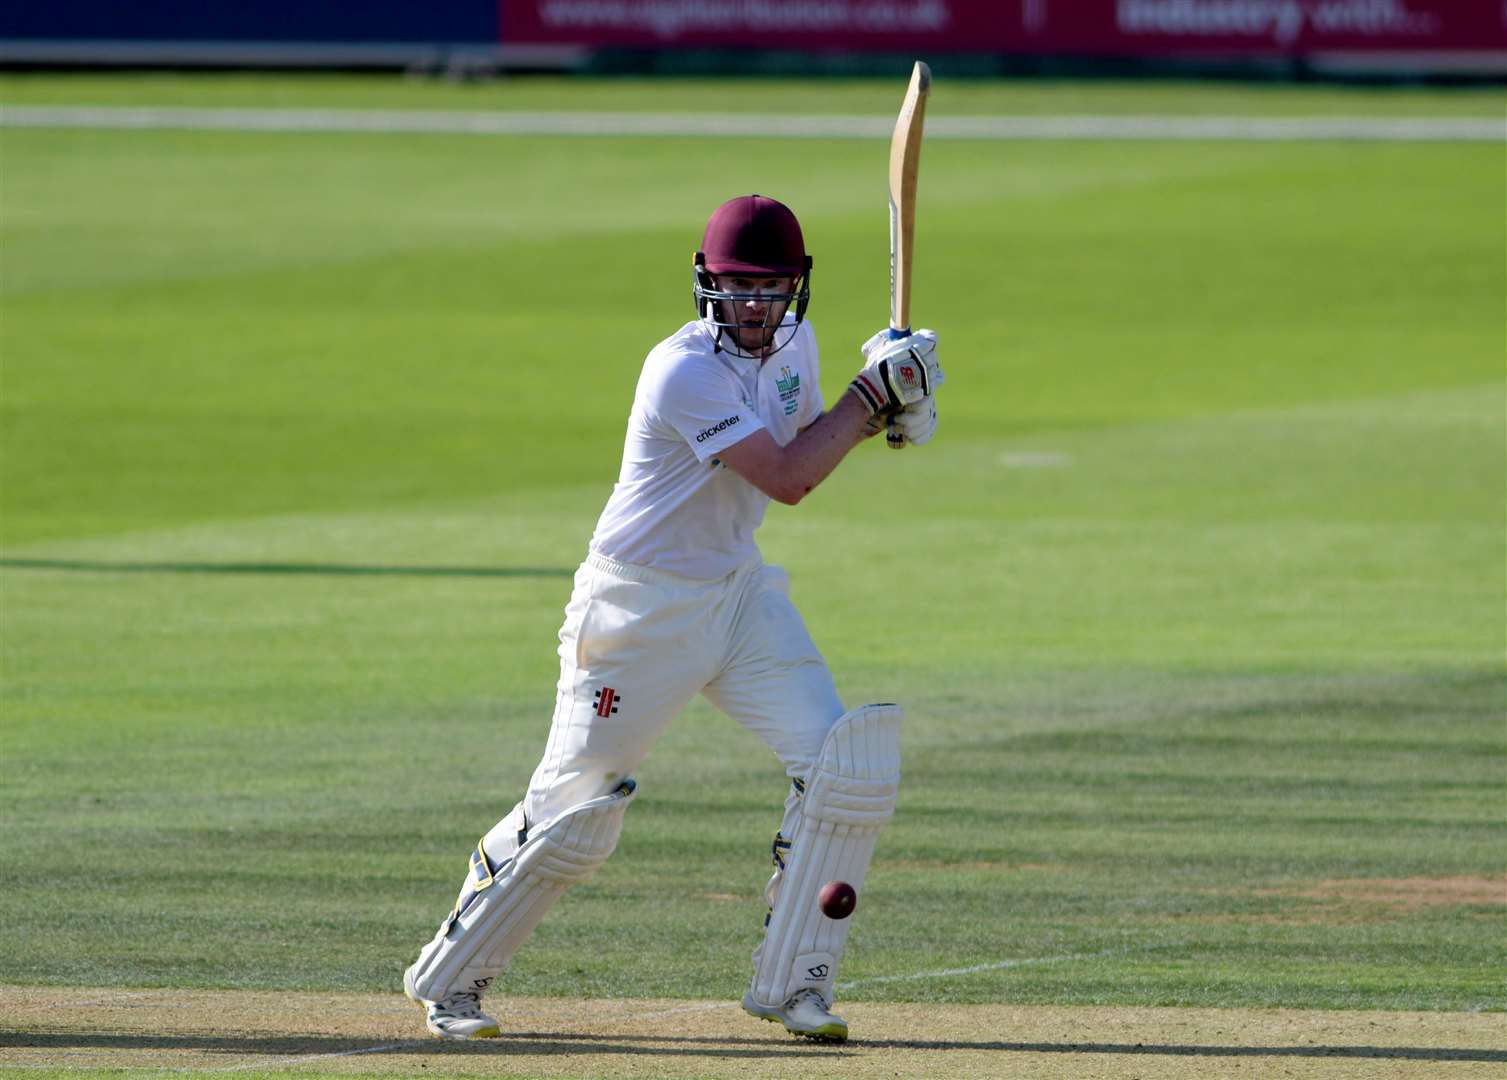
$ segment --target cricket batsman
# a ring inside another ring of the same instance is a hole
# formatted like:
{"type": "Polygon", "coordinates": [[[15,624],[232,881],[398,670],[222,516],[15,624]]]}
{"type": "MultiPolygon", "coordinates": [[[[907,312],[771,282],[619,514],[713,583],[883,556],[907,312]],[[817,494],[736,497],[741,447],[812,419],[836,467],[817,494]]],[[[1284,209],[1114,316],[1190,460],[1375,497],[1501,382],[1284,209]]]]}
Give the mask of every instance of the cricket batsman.
{"type": "Polygon", "coordinates": [[[480,839],[456,904],[404,975],[406,995],[426,1008],[428,1030],[446,1040],[498,1037],[500,1024],[481,1007],[483,997],[545,914],[570,885],[587,880],[613,852],[637,787],[630,777],[662,731],[697,693],[767,743],[792,781],[772,850],[775,870],[766,890],[768,913],[743,1008],[802,1037],[845,1041],[848,1024],[832,1012],[833,991],[850,920],[824,916],[817,895],[829,880],[861,888],[878,833],[893,814],[899,780],[900,708],[890,703],[845,709],[828,668],[789,598],[785,571],[764,562],[753,538],[770,500],[797,505],[861,442],[888,427],[911,444],[927,444],[937,425],[933,394],[943,381],[932,330],[897,338],[884,329],[861,347],[865,363],[830,410],[821,398],[816,337],[807,320],[812,262],[794,213],[775,199],[749,194],[724,203],[712,214],[694,262],[695,317],[648,352],[632,404],[619,476],[578,571],[559,637],[560,676],[549,738],[523,799],[480,839]]]}

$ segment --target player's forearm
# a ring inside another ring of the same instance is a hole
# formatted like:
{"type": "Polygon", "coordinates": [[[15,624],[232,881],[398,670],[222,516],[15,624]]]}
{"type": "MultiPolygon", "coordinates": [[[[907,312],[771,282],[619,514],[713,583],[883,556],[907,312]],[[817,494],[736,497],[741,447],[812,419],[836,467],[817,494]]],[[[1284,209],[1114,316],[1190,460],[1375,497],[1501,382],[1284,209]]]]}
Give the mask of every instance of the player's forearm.
{"type": "Polygon", "coordinates": [[[803,430],[784,449],[785,490],[774,497],[793,506],[830,475],[851,449],[875,432],[869,426],[870,412],[851,390],[843,394],[832,408],[803,430]]]}

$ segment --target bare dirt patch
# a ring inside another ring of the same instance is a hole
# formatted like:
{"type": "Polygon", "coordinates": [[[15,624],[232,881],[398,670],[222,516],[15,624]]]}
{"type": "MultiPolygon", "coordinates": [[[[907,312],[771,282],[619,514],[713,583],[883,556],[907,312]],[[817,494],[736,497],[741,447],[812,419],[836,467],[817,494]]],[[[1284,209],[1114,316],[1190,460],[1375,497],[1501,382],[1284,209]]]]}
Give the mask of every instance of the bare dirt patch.
{"type": "Polygon", "coordinates": [[[931,859],[908,858],[886,860],[886,869],[921,870],[931,872],[979,871],[1006,874],[1060,874],[1072,872],[1072,867],[1066,864],[1042,863],[1012,863],[982,860],[954,861],[931,859]]]}
{"type": "Polygon", "coordinates": [[[1427,908],[1490,905],[1507,907],[1507,877],[1453,876],[1449,877],[1419,877],[1388,879],[1344,879],[1320,881],[1307,888],[1292,890],[1289,894],[1320,900],[1380,905],[1414,913],[1427,908]]]}
{"type": "Polygon", "coordinates": [[[1474,913],[1484,917],[1507,916],[1507,877],[1451,876],[1384,879],[1336,879],[1236,891],[1220,890],[1215,895],[1285,899],[1292,903],[1277,911],[1193,912],[1159,916],[1154,921],[1172,920],[1191,923],[1253,925],[1334,925],[1391,922],[1434,909],[1466,908],[1487,909],[1474,913]]]}
{"type": "Polygon", "coordinates": [[[1247,900],[1253,895],[1285,901],[1276,911],[1175,911],[1144,916],[1144,923],[1200,923],[1206,925],[1267,926],[1332,926],[1395,922],[1429,910],[1459,910],[1460,916],[1499,919],[1507,915],[1507,877],[1481,877],[1473,874],[1460,877],[1416,878],[1345,878],[1284,884],[1268,889],[1208,889],[1206,895],[1247,900]]]}
{"type": "Polygon", "coordinates": [[[731,1001],[496,999],[506,1037],[477,1043],[442,1043],[426,1036],[418,1009],[399,995],[0,987],[0,1068],[69,1072],[124,1068],[205,1072],[521,1077],[896,1078],[978,1077],[1175,1080],[1212,1077],[1429,1078],[1499,1077],[1507,1065],[1507,1025],[1500,1014],[1340,1012],[855,1003],[845,1007],[855,1040],[841,1047],[809,1044],[748,1017],[731,1001]]]}

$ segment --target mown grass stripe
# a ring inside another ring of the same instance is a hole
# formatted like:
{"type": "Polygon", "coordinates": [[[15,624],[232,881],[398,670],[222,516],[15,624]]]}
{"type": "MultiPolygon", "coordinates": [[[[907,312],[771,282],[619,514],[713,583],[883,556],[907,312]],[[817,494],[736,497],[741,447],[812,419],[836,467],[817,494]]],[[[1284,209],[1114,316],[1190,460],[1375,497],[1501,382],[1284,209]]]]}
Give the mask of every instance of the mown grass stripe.
{"type": "Polygon", "coordinates": [[[471,577],[553,577],[570,578],[574,572],[573,568],[553,567],[370,565],[327,563],[264,562],[156,562],[0,557],[0,568],[9,569],[68,572],[152,574],[201,574],[298,576],[305,575],[330,576],[471,577]]]}
{"type": "MultiPolygon", "coordinates": [[[[612,137],[752,137],[838,139],[889,139],[894,122],[887,117],[859,115],[803,116],[747,115],[730,124],[724,117],[690,113],[564,112],[471,112],[340,109],[275,109],[99,106],[10,106],[0,109],[0,126],[22,128],[78,128],[408,134],[603,136],[612,137]]],[[[928,121],[928,139],[979,140],[1243,141],[1496,142],[1507,140],[1507,123],[1495,119],[1428,117],[1337,117],[1315,118],[1217,116],[1213,117],[1061,115],[1033,117],[938,117],[928,121]]]]}

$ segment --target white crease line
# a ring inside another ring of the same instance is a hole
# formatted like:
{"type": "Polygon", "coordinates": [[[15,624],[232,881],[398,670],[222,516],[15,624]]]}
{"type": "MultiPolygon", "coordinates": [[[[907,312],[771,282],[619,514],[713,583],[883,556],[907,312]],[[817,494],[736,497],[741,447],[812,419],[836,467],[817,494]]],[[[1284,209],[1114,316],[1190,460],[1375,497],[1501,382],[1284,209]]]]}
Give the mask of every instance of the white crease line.
{"type": "MultiPolygon", "coordinates": [[[[887,116],[857,115],[799,116],[743,115],[734,124],[702,114],[640,112],[485,112],[401,110],[66,106],[0,106],[0,127],[105,129],[447,134],[643,137],[730,137],[890,139],[894,121],[887,116]]],[[[1132,115],[1063,115],[1027,117],[972,116],[932,117],[927,126],[928,138],[975,140],[1063,140],[1507,142],[1507,122],[1488,117],[1268,117],[1132,115]]]]}
{"type": "MultiPolygon", "coordinates": [[[[835,988],[844,990],[866,985],[961,976],[999,970],[1100,958],[1119,954],[1125,950],[1105,950],[1092,953],[1061,954],[1055,956],[1012,959],[967,967],[894,975],[868,977],[837,983],[835,988]]],[[[735,1007],[739,1003],[723,1001],[680,1006],[642,1013],[626,1013],[624,1019],[646,1019],[695,1012],[712,1011],[718,1009],[735,1007]]]]}
{"type": "Polygon", "coordinates": [[[1100,958],[1119,954],[1123,950],[1106,950],[1093,953],[1065,954],[1055,956],[1006,960],[967,967],[909,974],[867,977],[837,984],[837,989],[847,989],[866,985],[967,975],[990,971],[1003,970],[1022,967],[1100,958]]]}
{"type": "Polygon", "coordinates": [[[686,1013],[712,1011],[719,1009],[730,1008],[737,1006],[738,1002],[719,1001],[717,1002],[706,1002],[640,1013],[627,1013],[623,1015],[622,1019],[649,1019],[686,1013]]]}

